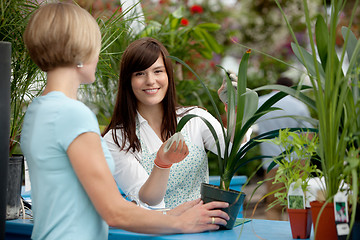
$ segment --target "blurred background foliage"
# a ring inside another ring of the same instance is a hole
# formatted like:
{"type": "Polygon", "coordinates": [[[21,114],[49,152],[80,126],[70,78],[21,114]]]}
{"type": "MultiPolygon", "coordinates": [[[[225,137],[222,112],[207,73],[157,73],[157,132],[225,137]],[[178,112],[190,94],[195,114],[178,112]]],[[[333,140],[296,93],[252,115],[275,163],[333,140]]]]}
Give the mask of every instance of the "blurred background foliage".
{"type": "MultiPolygon", "coordinates": [[[[220,65],[229,71],[236,72],[242,55],[249,48],[253,49],[249,62],[247,87],[252,88],[275,83],[279,76],[284,75],[291,78],[297,84],[303,77],[300,71],[292,69],[289,64],[300,69],[290,48],[291,39],[285,23],[275,1],[262,0],[143,0],[138,3],[141,7],[143,13],[140,32],[131,28],[131,23],[139,17],[129,16],[132,9],[123,9],[119,0],[74,0],[81,6],[88,10],[98,21],[101,29],[103,38],[102,49],[97,70],[97,81],[89,86],[83,86],[80,93],[80,97],[96,114],[101,126],[107,125],[111,116],[116,97],[120,60],[123,52],[128,44],[134,40],[146,36],[157,38],[166,46],[170,54],[183,60],[203,78],[213,96],[217,98],[217,90],[220,86],[224,76],[223,71],[216,65],[220,65]]],[[[179,64],[174,63],[175,68],[176,84],[179,104],[186,106],[195,105],[206,108],[210,113],[214,114],[210,101],[193,75],[179,64]]],[[[304,21],[301,0],[281,0],[280,4],[288,17],[301,45],[306,46],[308,41],[304,21]]],[[[311,18],[315,18],[317,13],[326,11],[323,0],[308,1],[311,18]]],[[[248,165],[237,174],[250,175],[257,167],[260,161],[248,165]]],[[[214,157],[209,152],[210,175],[216,175],[217,164],[214,157]]],[[[360,13],[355,15],[352,30],[359,38],[360,13]]],[[[340,19],[340,26],[348,24],[348,12],[353,9],[344,9],[340,19]]],[[[218,107],[224,114],[224,107],[218,100],[218,107]]],[[[247,155],[257,155],[259,150],[255,149],[247,155]]],[[[259,92],[260,96],[268,92],[259,92]]]]}

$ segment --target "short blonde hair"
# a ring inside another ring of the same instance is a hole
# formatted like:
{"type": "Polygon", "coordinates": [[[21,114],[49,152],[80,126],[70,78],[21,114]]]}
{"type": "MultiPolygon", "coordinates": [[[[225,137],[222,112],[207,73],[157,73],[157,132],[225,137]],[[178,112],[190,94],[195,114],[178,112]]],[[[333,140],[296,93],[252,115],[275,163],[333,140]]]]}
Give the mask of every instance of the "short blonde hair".
{"type": "Polygon", "coordinates": [[[52,3],[44,5],[37,9],[31,17],[24,33],[24,41],[32,59],[41,69],[46,72],[57,67],[68,66],[75,66],[80,63],[86,63],[95,59],[99,54],[101,46],[101,35],[98,24],[92,16],[84,9],[76,5],[68,3],[52,3]]]}

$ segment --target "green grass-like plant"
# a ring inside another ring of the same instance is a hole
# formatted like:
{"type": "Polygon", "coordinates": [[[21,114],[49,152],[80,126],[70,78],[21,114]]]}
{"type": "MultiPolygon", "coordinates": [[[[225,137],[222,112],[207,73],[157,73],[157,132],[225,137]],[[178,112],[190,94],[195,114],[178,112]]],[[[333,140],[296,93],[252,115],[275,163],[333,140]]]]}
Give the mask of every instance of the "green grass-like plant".
{"type": "MultiPolygon", "coordinates": [[[[353,190],[351,199],[353,208],[350,225],[351,229],[355,220],[356,209],[359,202],[358,177],[360,172],[357,166],[359,157],[358,151],[360,147],[360,102],[359,98],[360,88],[359,80],[360,64],[360,42],[351,31],[352,23],[359,5],[359,1],[355,0],[348,27],[342,27],[341,31],[344,41],[338,58],[336,42],[339,17],[345,6],[348,2],[344,0],[331,0],[329,7],[330,11],[329,16],[318,16],[315,25],[315,33],[309,15],[307,1],[303,0],[303,4],[307,30],[310,43],[310,52],[306,51],[298,42],[291,26],[278,0],[275,0],[287,24],[293,39],[292,48],[294,53],[306,70],[311,82],[314,98],[315,110],[318,118],[319,138],[319,148],[317,153],[321,160],[321,165],[325,182],[324,193],[327,202],[332,202],[335,195],[343,186],[347,179],[350,186],[353,190]],[[343,69],[346,54],[349,61],[348,69],[345,73],[343,69]],[[349,170],[349,166],[353,166],[353,170],[349,170]]],[[[324,0],[324,9],[328,7],[324,0]]]]}
{"type": "MultiPolygon", "coordinates": [[[[289,93],[298,96],[306,101],[307,97],[295,88],[290,88],[278,85],[274,85],[262,87],[261,89],[275,89],[280,91],[269,99],[261,106],[258,109],[258,94],[253,90],[247,89],[246,85],[247,69],[247,65],[251,50],[248,50],[243,56],[239,66],[238,73],[237,92],[232,85],[228,74],[226,74],[228,98],[228,110],[227,112],[228,126],[227,130],[223,125],[219,111],[213,98],[201,77],[183,61],[175,57],[171,56],[171,58],[181,63],[193,73],[200,82],[208,96],[215,110],[216,116],[222,127],[224,139],[219,139],[213,126],[204,118],[193,114],[188,114],[179,121],[176,132],[180,131],[188,121],[195,117],[200,117],[208,127],[212,134],[215,140],[218,154],[217,155],[220,178],[220,189],[229,190],[230,183],[232,178],[241,167],[254,160],[267,158],[271,158],[274,156],[256,156],[249,158],[244,157],[249,150],[262,143],[258,140],[271,139],[278,136],[279,130],[270,131],[257,136],[251,139],[242,146],[241,145],[246,133],[255,122],[262,116],[271,111],[280,109],[272,106],[289,93]],[[223,152],[221,152],[220,141],[223,141],[225,147],[223,152]]],[[[288,131],[307,131],[307,128],[293,128],[288,131]]]]}
{"type": "Polygon", "coordinates": [[[45,75],[33,62],[27,52],[22,36],[30,16],[39,6],[36,2],[21,0],[11,0],[7,1],[1,1],[0,6],[1,13],[0,20],[0,41],[11,42],[11,65],[12,73],[10,86],[11,96],[10,104],[11,102],[9,148],[9,156],[11,156],[15,153],[20,153],[19,144],[19,138],[21,133],[21,129],[25,114],[25,110],[31,100],[41,94],[42,91],[45,84],[45,75]]]}
{"type": "MultiPolygon", "coordinates": [[[[321,159],[321,164],[326,186],[325,196],[328,201],[332,201],[332,199],[339,189],[343,180],[344,160],[347,154],[349,143],[353,144],[359,148],[359,131],[360,127],[359,110],[359,75],[354,73],[359,72],[360,47],[360,43],[349,29],[351,28],[342,27],[342,34],[344,38],[344,44],[341,50],[341,54],[340,59],[337,55],[336,48],[337,26],[340,13],[347,1],[337,0],[332,0],[330,5],[331,11],[329,19],[319,15],[315,24],[315,32],[313,32],[306,0],[303,0],[304,11],[310,44],[311,49],[310,53],[300,46],[290,25],[278,1],[276,0],[292,35],[294,41],[292,48],[296,56],[306,69],[311,82],[314,98],[314,102],[317,116],[319,121],[318,125],[319,129],[319,139],[320,143],[318,153],[321,159]],[[345,56],[346,52],[349,59],[348,71],[344,73],[342,68],[344,64],[345,56]]],[[[356,9],[358,5],[358,0],[355,2],[353,14],[350,21],[350,27],[356,9]]]]}

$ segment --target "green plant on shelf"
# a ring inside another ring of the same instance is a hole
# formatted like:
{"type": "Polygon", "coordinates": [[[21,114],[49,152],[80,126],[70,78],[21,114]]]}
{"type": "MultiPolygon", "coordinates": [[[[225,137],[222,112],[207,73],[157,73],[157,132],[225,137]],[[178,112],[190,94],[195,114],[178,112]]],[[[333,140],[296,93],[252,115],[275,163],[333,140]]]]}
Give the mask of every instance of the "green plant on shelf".
{"type": "MultiPolygon", "coordinates": [[[[310,53],[300,45],[284,12],[282,13],[292,35],[294,41],[292,48],[294,53],[306,70],[310,79],[316,112],[319,121],[318,125],[319,131],[319,143],[318,154],[320,158],[325,184],[324,194],[327,201],[331,201],[340,188],[343,182],[344,160],[348,152],[348,147],[351,142],[359,148],[359,137],[360,121],[359,117],[360,109],[358,102],[359,92],[359,77],[354,74],[360,63],[359,59],[360,43],[347,26],[342,28],[342,34],[344,41],[339,58],[336,50],[337,28],[340,14],[346,2],[341,0],[332,0],[330,6],[330,17],[319,15],[316,20],[314,33],[309,13],[307,1],[303,1],[307,29],[310,42],[310,53]],[[349,60],[348,70],[344,73],[343,69],[346,54],[349,60]],[[348,138],[353,135],[352,139],[348,138]]],[[[359,1],[355,1],[354,8],[351,18],[353,18],[359,1]]],[[[282,10],[278,1],[276,1],[281,11],[282,10]]]]}
{"type": "Polygon", "coordinates": [[[311,163],[311,159],[315,156],[318,147],[319,141],[317,134],[313,132],[311,133],[290,132],[289,129],[284,129],[279,131],[279,136],[272,139],[260,140],[262,142],[267,142],[278,145],[282,152],[280,155],[273,158],[273,163],[268,167],[270,169],[277,165],[277,170],[274,178],[270,178],[263,181],[258,182],[258,184],[263,184],[264,182],[273,180],[273,184],[281,184],[284,186],[266,194],[262,199],[270,195],[274,194],[276,200],[268,205],[268,209],[269,209],[279,204],[285,208],[288,206],[288,194],[291,184],[295,183],[292,188],[295,190],[300,187],[306,199],[308,190],[309,182],[311,176],[321,176],[321,171],[315,167],[317,166],[311,163]]]}

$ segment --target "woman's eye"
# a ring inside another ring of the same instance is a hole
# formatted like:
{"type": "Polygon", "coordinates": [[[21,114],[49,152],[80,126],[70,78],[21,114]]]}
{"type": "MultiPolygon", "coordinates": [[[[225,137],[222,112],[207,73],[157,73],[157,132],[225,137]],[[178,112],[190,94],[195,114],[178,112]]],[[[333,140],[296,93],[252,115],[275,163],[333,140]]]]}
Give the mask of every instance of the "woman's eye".
{"type": "Polygon", "coordinates": [[[142,72],[136,72],[135,74],[134,72],[135,76],[140,76],[145,74],[142,72]]]}

